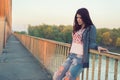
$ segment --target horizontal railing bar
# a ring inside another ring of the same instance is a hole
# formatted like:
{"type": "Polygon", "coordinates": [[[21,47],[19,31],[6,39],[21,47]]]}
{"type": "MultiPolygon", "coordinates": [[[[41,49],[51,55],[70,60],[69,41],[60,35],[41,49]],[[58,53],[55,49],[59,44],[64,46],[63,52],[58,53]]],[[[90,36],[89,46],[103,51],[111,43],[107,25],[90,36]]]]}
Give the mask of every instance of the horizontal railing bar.
{"type": "Polygon", "coordinates": [[[56,44],[59,44],[63,46],[70,47],[71,44],[66,43],[57,41],[47,39],[43,38],[35,37],[33,36],[25,35],[30,37],[33,38],[40,40],[44,40],[42,41],[46,40],[44,41],[48,42],[56,44]]]}
{"type": "MultiPolygon", "coordinates": [[[[116,58],[120,60],[120,54],[113,52],[107,51],[109,52],[102,52],[100,53],[96,50],[90,49],[91,54],[92,53],[96,53],[94,54],[98,53],[96,54],[107,56],[107,57],[116,58]],[[110,55],[111,56],[109,56],[109,55],[110,55]]],[[[62,46],[70,47],[71,44],[66,43],[62,42],[60,42],[56,41],[43,38],[40,38],[32,36],[27,35],[25,36],[29,36],[29,37],[41,40],[45,41],[44,40],[51,43],[58,44],[62,46]]]]}
{"type": "Polygon", "coordinates": [[[100,54],[97,50],[94,50],[90,49],[90,52],[94,54],[102,55],[108,57],[120,60],[120,55],[113,54],[105,52],[101,52],[100,54]]]}
{"type": "Polygon", "coordinates": [[[116,55],[120,56],[120,54],[113,52],[108,51],[108,53],[115,55],[116,55]]]}

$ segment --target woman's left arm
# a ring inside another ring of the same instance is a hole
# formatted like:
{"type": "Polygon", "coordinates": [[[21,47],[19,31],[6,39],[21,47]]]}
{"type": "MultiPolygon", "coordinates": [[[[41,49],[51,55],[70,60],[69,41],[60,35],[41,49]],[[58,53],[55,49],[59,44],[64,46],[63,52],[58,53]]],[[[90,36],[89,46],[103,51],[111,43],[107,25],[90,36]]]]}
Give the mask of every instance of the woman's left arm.
{"type": "Polygon", "coordinates": [[[108,51],[107,49],[97,45],[96,40],[96,28],[93,26],[92,25],[90,31],[89,36],[90,34],[89,39],[89,47],[90,49],[94,49],[98,50],[99,54],[101,51],[109,52],[108,51]]]}
{"type": "Polygon", "coordinates": [[[96,30],[95,26],[91,26],[89,34],[89,48],[92,49],[96,49],[97,51],[98,47],[98,46],[96,42],[96,30]]]}

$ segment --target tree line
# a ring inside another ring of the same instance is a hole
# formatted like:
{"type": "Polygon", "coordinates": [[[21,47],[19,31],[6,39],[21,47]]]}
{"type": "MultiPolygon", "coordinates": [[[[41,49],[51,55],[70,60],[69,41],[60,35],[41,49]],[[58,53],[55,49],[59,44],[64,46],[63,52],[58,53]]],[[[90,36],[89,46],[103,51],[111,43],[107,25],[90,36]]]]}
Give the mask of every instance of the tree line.
{"type": "MultiPolygon", "coordinates": [[[[60,26],[56,25],[51,25],[44,24],[40,25],[34,26],[29,25],[28,28],[28,35],[34,36],[37,37],[49,39],[58,41],[67,43],[71,43],[72,39],[72,34],[71,36],[72,32],[72,28],[73,29],[71,25],[58,25],[60,26]]],[[[96,40],[98,44],[104,46],[102,45],[107,46],[111,46],[120,48],[120,28],[115,29],[117,28],[110,29],[106,28],[99,28],[101,29],[97,29],[97,40],[96,40]]],[[[27,34],[23,31],[19,33],[25,34],[27,34]]]]}
{"type": "MultiPolygon", "coordinates": [[[[56,26],[58,25],[53,25],[41,24],[43,25],[33,26],[29,25],[28,30],[28,35],[39,37],[49,39],[58,41],[67,43],[71,43],[72,39],[72,34],[71,36],[72,32],[72,26],[70,25],[64,26],[66,25],[62,25],[56,26]]],[[[117,29],[113,28],[115,29],[101,28],[99,29],[97,29],[97,43],[103,45],[109,46],[113,46],[120,47],[120,28],[117,29]]]]}
{"type": "Polygon", "coordinates": [[[53,25],[41,24],[43,25],[33,26],[29,25],[28,30],[28,35],[34,36],[37,37],[49,39],[58,41],[67,43],[71,43],[72,39],[71,41],[72,37],[71,35],[72,31],[72,26],[70,25],[66,26],[62,25],[56,26],[58,25],[53,25]]]}

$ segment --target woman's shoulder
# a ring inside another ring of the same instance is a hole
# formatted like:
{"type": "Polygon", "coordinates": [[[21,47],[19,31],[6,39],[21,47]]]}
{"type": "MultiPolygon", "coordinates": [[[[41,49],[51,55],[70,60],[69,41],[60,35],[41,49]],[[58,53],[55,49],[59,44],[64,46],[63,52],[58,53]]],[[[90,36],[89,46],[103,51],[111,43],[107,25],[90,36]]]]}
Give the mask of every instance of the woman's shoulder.
{"type": "Polygon", "coordinates": [[[90,25],[90,28],[95,28],[95,25],[90,25]]]}
{"type": "Polygon", "coordinates": [[[95,25],[90,25],[89,29],[90,27],[90,30],[96,30],[96,29],[95,25]]]}

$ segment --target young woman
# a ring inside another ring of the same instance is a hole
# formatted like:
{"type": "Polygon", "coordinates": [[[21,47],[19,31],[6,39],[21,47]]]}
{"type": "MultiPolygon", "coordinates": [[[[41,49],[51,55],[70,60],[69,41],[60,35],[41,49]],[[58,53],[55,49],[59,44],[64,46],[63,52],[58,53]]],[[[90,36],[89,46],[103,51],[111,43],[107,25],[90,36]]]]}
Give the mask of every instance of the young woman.
{"type": "Polygon", "coordinates": [[[56,71],[53,77],[53,80],[76,80],[76,77],[82,72],[84,68],[88,68],[89,66],[89,49],[95,49],[99,51],[100,52],[102,50],[107,51],[107,49],[101,47],[96,44],[96,29],[93,23],[92,22],[91,18],[90,18],[88,10],[85,8],[80,8],[82,9],[78,9],[75,15],[73,28],[72,39],[72,43],[69,56],[68,57],[65,62],[61,65],[57,72],[56,71]]]}

